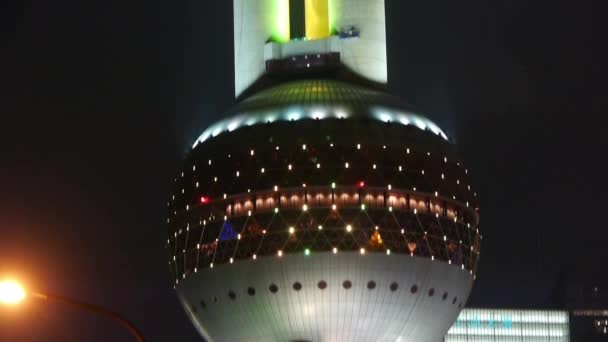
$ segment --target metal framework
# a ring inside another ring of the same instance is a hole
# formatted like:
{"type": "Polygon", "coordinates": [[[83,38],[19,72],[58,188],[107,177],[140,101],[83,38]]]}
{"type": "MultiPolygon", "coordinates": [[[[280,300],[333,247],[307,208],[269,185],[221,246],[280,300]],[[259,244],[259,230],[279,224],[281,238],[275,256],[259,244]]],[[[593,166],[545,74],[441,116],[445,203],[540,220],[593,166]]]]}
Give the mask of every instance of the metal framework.
{"type": "Polygon", "coordinates": [[[401,132],[418,134],[417,144],[403,146],[390,136],[400,136],[389,131],[396,126],[367,121],[358,122],[372,131],[387,132],[383,142],[374,144],[369,137],[356,135],[357,123],[353,126],[351,121],[331,120],[323,125],[325,132],[316,132],[304,140],[293,136],[310,130],[311,122],[299,121],[270,125],[266,129],[244,130],[210,140],[195,149],[176,179],[175,191],[169,203],[170,238],[166,241],[170,254],[170,264],[176,283],[201,269],[258,257],[294,253],[357,251],[361,253],[387,253],[406,254],[449,263],[475,274],[479,255],[480,236],[478,226],[477,197],[468,183],[469,172],[454,155],[448,143],[434,134],[397,126],[401,132]]]}

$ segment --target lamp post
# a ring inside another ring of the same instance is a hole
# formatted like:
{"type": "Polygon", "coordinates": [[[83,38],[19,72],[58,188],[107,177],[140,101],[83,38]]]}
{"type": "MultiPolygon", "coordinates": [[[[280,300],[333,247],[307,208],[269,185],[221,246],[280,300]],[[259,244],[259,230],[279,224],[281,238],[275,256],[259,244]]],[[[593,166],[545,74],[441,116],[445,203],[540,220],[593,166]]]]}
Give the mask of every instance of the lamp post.
{"type": "Polygon", "coordinates": [[[61,296],[31,291],[27,292],[18,282],[12,281],[2,281],[0,284],[0,303],[8,305],[15,305],[19,304],[29,296],[36,299],[66,305],[74,308],[83,310],[110,318],[119,323],[130,332],[131,335],[139,342],[145,341],[140,331],[136,328],[134,324],[117,313],[93,304],[88,303],[61,296]]]}

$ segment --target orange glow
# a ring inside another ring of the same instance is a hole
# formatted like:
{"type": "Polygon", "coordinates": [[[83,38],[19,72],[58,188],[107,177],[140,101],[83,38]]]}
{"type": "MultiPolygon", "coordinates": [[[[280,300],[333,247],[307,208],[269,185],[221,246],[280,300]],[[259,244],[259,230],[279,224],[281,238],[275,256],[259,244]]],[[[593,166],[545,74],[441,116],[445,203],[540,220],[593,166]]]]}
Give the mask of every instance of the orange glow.
{"type": "Polygon", "coordinates": [[[408,242],[408,248],[410,252],[411,253],[413,254],[417,248],[417,244],[414,242],[408,242]]]}
{"type": "Polygon", "coordinates": [[[381,236],[379,232],[377,231],[376,230],[370,240],[370,247],[375,249],[379,248],[383,245],[383,241],[381,236]]]}
{"type": "Polygon", "coordinates": [[[11,280],[7,280],[0,282],[0,303],[10,305],[14,305],[18,304],[24,300],[26,296],[26,293],[22,285],[15,281],[11,280]]]}
{"type": "MultiPolygon", "coordinates": [[[[247,215],[249,211],[257,213],[274,212],[280,202],[281,206],[286,209],[303,208],[306,204],[306,209],[327,208],[339,207],[344,208],[361,208],[362,204],[367,209],[381,209],[385,207],[384,196],[381,191],[372,189],[367,193],[350,192],[342,191],[335,193],[333,202],[331,193],[318,192],[313,189],[311,194],[306,195],[304,190],[300,189],[288,191],[279,197],[272,192],[264,194],[259,194],[257,200],[250,199],[250,193],[242,196],[234,196],[235,204],[229,204],[225,207],[227,216],[232,218],[247,215]]],[[[434,200],[429,203],[428,208],[424,194],[410,194],[409,205],[405,193],[395,189],[386,199],[386,205],[392,207],[393,210],[407,210],[419,214],[431,214],[454,219],[458,206],[451,203],[444,204],[439,201],[434,200]]],[[[359,182],[355,182],[355,186],[360,186],[359,182]]],[[[208,204],[213,200],[210,197],[208,204]]]]}

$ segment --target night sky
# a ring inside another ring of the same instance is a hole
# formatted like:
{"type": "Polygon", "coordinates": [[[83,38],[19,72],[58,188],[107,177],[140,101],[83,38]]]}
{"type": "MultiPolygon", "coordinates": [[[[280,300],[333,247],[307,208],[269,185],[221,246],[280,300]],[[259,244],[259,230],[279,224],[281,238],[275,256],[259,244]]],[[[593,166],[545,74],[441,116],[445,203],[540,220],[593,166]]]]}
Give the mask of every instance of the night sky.
{"type": "MultiPolygon", "coordinates": [[[[125,314],[139,326],[150,341],[196,341],[200,339],[180,307],[171,286],[164,244],[166,239],[165,206],[174,177],[187,150],[198,134],[233,103],[232,1],[207,0],[191,1],[31,1],[1,2],[0,15],[0,276],[11,275],[25,280],[28,286],[97,303],[125,314]]],[[[482,247],[480,273],[468,305],[490,307],[545,307],[560,269],[577,278],[605,284],[608,235],[606,223],[608,176],[605,130],[606,51],[600,20],[599,1],[527,0],[490,1],[387,0],[390,89],[434,120],[456,140],[471,171],[481,202],[482,247]]],[[[20,308],[0,309],[0,341],[132,341],[117,325],[100,318],[33,301],[20,308]]]]}

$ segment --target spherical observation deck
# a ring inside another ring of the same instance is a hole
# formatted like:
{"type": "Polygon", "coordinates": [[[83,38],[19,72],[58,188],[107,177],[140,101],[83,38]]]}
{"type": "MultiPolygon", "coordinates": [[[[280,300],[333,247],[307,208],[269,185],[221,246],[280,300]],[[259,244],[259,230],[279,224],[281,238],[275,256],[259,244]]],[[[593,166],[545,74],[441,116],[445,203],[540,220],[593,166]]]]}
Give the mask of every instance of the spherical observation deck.
{"type": "Polygon", "coordinates": [[[202,334],[210,341],[411,341],[439,341],[454,321],[467,299],[476,273],[480,243],[477,194],[471,189],[468,171],[443,132],[431,121],[410,111],[395,98],[383,93],[332,80],[303,80],[284,84],[261,92],[235,106],[223,121],[210,127],[198,140],[175,180],[175,190],[169,202],[169,263],[180,298],[202,334]]]}

